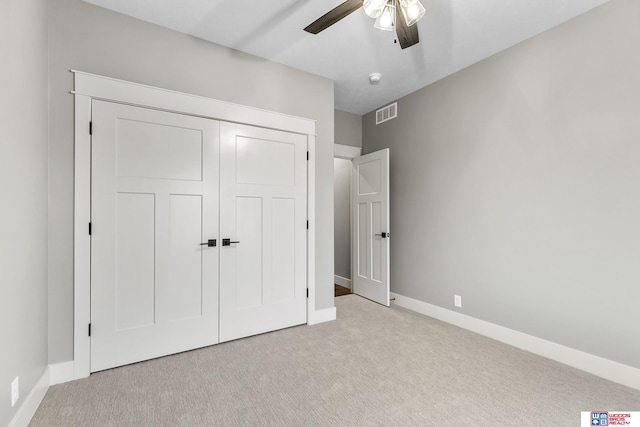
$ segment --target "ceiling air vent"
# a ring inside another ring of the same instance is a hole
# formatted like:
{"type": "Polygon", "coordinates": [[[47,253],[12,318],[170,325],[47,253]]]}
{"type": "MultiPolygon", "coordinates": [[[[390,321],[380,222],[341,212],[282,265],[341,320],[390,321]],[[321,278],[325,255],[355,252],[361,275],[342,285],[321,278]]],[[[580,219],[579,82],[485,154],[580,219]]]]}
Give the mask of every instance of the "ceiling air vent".
{"type": "Polygon", "coordinates": [[[395,118],[397,117],[397,102],[380,109],[376,111],[376,125],[395,118]]]}

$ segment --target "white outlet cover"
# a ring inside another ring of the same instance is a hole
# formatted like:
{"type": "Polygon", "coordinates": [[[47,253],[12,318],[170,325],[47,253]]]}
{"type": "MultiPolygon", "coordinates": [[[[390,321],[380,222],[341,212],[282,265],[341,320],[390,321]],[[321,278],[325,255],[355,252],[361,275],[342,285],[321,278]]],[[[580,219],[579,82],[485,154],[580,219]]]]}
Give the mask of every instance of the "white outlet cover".
{"type": "Polygon", "coordinates": [[[12,400],[11,406],[13,407],[19,398],[19,377],[16,377],[13,381],[11,385],[11,402],[12,400]]]}
{"type": "Polygon", "coordinates": [[[461,296],[459,295],[454,295],[454,305],[457,307],[461,308],[462,304],[461,300],[461,296]]]}

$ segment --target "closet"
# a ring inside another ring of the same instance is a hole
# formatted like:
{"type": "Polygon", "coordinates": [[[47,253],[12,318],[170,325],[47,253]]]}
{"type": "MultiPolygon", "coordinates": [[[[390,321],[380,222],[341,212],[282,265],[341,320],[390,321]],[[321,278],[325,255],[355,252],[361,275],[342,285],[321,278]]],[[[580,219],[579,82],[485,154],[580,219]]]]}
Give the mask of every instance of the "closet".
{"type": "Polygon", "coordinates": [[[90,372],[98,371],[292,326],[307,323],[308,166],[309,134],[239,123],[175,111],[91,98],[90,203],[90,272],[90,372]]]}

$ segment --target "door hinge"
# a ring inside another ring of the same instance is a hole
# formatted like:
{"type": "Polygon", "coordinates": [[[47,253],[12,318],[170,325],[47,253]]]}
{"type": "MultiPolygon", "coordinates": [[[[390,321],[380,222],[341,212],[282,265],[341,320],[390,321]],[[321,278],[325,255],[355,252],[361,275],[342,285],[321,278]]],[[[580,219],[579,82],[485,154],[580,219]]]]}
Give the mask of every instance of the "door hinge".
{"type": "Polygon", "coordinates": [[[92,135],[92,121],[90,121],[89,126],[89,134],[92,135]]]}
{"type": "Polygon", "coordinates": [[[306,228],[308,231],[309,227],[309,222],[307,219],[306,224],[306,228]]]}
{"type": "Polygon", "coordinates": [[[88,232],[90,236],[92,233],[92,224],[93,223],[89,222],[88,227],[88,232]]]}
{"type": "Polygon", "coordinates": [[[307,299],[309,296],[309,290],[307,287],[306,292],[307,299]]]}
{"type": "Polygon", "coordinates": [[[307,151],[307,161],[309,161],[310,157],[309,151],[307,151]]]}
{"type": "Polygon", "coordinates": [[[91,323],[89,323],[88,326],[88,336],[91,337],[91,323]]]}

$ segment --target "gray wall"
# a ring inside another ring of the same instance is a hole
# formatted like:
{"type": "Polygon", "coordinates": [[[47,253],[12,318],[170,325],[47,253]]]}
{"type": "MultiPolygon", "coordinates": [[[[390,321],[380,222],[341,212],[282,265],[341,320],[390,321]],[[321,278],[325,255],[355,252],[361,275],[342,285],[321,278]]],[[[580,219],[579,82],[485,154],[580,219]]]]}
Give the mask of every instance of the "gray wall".
{"type": "Polygon", "coordinates": [[[463,296],[462,313],[640,369],[640,223],[640,25],[640,3],[636,0],[614,0],[575,19],[399,100],[399,117],[376,127],[373,112],[363,118],[363,145],[366,153],[390,146],[391,172],[391,291],[452,310],[454,293],[463,296]]]}
{"type": "Polygon", "coordinates": [[[335,158],[334,161],[334,270],[336,275],[349,279],[351,278],[351,228],[350,224],[351,220],[350,209],[350,182],[351,160],[335,158]]]}
{"type": "Polygon", "coordinates": [[[362,116],[355,114],[338,110],[335,110],[334,116],[335,124],[335,144],[348,145],[358,147],[362,147],[362,116]]]}
{"type": "Polygon", "coordinates": [[[316,305],[320,309],[333,307],[333,188],[333,145],[334,130],[333,85],[332,81],[137,20],[76,0],[51,0],[50,5],[50,89],[51,93],[50,172],[49,316],[49,359],[51,363],[71,360],[73,356],[73,175],[73,96],[68,93],[74,86],[69,68],[256,107],[317,120],[316,229],[318,236],[329,236],[317,240],[316,273],[316,305]]]}
{"type": "Polygon", "coordinates": [[[0,51],[3,65],[0,69],[0,80],[3,84],[0,100],[0,181],[3,185],[0,201],[0,347],[0,425],[7,426],[46,369],[47,359],[47,138],[47,0],[0,1],[0,51]],[[17,375],[20,381],[20,398],[15,407],[11,408],[10,384],[17,375]]]}

